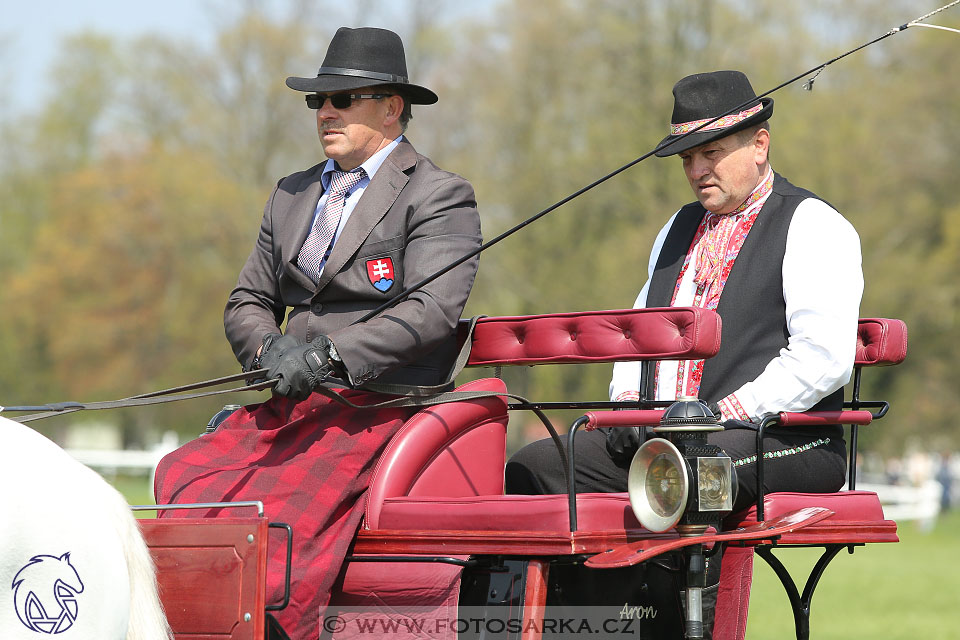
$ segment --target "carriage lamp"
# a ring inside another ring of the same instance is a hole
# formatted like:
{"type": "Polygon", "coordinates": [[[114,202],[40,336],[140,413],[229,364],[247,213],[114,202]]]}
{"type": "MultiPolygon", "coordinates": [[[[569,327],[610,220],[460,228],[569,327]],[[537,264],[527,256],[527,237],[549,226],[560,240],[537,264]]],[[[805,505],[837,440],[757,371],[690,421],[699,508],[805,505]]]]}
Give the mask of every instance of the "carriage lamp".
{"type": "Polygon", "coordinates": [[[652,428],[658,436],[643,443],[631,462],[628,478],[628,490],[631,506],[640,523],[651,532],[662,532],[674,527],[683,535],[697,535],[731,511],[736,495],[736,478],[731,459],[718,447],[707,442],[707,433],[724,430],[707,406],[695,398],[682,396],[665,411],[658,426],[652,428]]]}
{"type": "MultiPolygon", "coordinates": [[[[629,466],[628,493],[632,509],[642,526],[651,531],[662,532],[675,527],[681,536],[695,536],[703,533],[711,523],[719,528],[721,518],[732,511],[737,489],[735,473],[731,459],[718,447],[707,442],[707,434],[724,429],[706,405],[693,397],[681,397],[664,412],[659,424],[652,430],[659,436],[642,443],[629,466]]],[[[685,571],[685,639],[703,639],[702,594],[706,582],[704,549],[702,544],[693,544],[684,548],[685,571]]]]}

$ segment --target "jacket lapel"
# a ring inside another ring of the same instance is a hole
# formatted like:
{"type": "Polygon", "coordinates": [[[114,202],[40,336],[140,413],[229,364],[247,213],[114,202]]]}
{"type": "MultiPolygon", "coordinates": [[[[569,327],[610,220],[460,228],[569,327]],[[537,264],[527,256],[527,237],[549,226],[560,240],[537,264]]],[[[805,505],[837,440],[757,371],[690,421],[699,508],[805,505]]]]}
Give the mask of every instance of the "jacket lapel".
{"type": "Polygon", "coordinates": [[[405,172],[416,164],[416,153],[411,144],[404,139],[382,164],[367,187],[350,216],[327,261],[316,290],[321,291],[340,270],[350,257],[354,255],[375,226],[386,214],[392,206],[409,179],[405,172]]]}

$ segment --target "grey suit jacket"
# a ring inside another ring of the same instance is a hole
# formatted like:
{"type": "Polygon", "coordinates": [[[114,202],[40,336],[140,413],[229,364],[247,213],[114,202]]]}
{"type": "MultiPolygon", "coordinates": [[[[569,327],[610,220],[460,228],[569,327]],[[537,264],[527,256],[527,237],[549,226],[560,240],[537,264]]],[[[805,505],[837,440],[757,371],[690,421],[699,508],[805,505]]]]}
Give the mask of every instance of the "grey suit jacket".
{"type": "Polygon", "coordinates": [[[322,191],[320,179],[323,163],[281,179],[267,201],[258,239],[227,302],[224,316],[225,332],[240,363],[249,367],[266,333],[277,333],[289,308],[286,331],[307,342],[324,333],[332,340],[356,385],[369,381],[438,384],[455,358],[455,329],[475,277],[479,258],[467,261],[367,322],[351,324],[407,287],[432,274],[479,246],[481,241],[479,217],[472,186],[461,177],[440,169],[404,139],[382,164],[357,203],[332,250],[317,286],[297,266],[297,255],[310,230],[314,212],[322,191]]]}

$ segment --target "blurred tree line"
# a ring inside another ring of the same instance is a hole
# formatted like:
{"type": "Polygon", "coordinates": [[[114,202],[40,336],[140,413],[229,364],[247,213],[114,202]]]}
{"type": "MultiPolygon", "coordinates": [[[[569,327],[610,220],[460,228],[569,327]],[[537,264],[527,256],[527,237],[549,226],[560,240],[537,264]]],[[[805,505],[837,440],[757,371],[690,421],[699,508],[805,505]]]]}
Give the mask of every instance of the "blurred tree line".
{"type": "MultiPolygon", "coordinates": [[[[653,148],[668,131],[674,81],[691,72],[741,68],[759,93],[940,5],[910,0],[784,3],[770,0],[503,0],[452,11],[442,0],[408,0],[389,23],[366,19],[384,12],[381,1],[367,0],[334,23],[331,4],[301,1],[262,3],[220,6],[216,40],[210,45],[154,36],[131,39],[80,32],[64,42],[50,77],[50,98],[22,114],[0,109],[0,304],[0,404],[117,398],[239,371],[222,333],[222,307],[255,238],[263,203],[276,179],[322,159],[313,117],[283,78],[314,73],[338,24],[389,26],[404,35],[412,80],[435,89],[439,104],[415,109],[408,135],[420,151],[475,184],[487,239],[653,148]]],[[[807,93],[798,82],[774,94],[772,164],[778,172],[829,200],[857,227],[862,239],[866,288],[860,315],[903,318],[911,330],[910,354],[903,366],[866,375],[864,395],[892,400],[891,417],[865,434],[866,445],[888,454],[913,437],[928,449],[960,445],[951,416],[960,414],[959,345],[953,341],[960,301],[960,206],[954,192],[960,134],[958,37],[941,31],[913,28],[827,68],[807,93]]],[[[467,314],[503,315],[630,307],[643,282],[650,245],[666,217],[691,198],[677,158],[650,159],[597,187],[485,253],[467,314]]],[[[536,399],[605,398],[609,366],[539,368],[506,372],[512,390],[536,399]]],[[[167,427],[195,435],[224,401],[215,399],[111,413],[132,445],[167,427]]],[[[957,28],[960,12],[948,10],[932,22],[957,28]]],[[[67,422],[60,418],[35,425],[54,433],[67,422]]],[[[266,396],[250,393],[227,401],[254,402],[266,396]]]]}

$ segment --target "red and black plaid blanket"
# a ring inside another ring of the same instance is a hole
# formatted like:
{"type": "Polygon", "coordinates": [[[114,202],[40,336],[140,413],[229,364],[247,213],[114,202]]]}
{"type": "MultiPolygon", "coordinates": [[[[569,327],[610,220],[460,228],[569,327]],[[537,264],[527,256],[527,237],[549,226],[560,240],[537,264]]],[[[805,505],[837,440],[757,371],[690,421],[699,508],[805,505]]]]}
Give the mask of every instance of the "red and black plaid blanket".
{"type": "MultiPolygon", "coordinates": [[[[288,523],[294,528],[291,603],[275,615],[292,638],[316,640],[319,636],[319,619],[363,515],[366,492],[375,463],[391,438],[415,409],[351,409],[318,394],[299,403],[280,397],[236,411],[212,434],[198,438],[164,457],[156,471],[155,496],[158,504],[251,500],[262,500],[269,520],[288,523]]],[[[267,602],[278,602],[282,599],[283,575],[286,566],[285,545],[271,543],[267,581],[267,602]]],[[[237,514],[220,509],[211,511],[177,510],[162,512],[163,517],[226,517],[237,514]]],[[[345,391],[340,395],[356,404],[374,404],[388,398],[358,391],[345,391]]]]}

